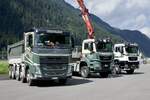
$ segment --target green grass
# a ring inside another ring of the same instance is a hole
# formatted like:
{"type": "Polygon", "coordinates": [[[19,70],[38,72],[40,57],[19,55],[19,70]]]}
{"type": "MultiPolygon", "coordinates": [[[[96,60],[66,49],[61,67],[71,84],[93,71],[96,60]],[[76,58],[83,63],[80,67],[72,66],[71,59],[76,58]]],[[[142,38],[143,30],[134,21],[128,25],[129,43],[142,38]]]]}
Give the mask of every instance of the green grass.
{"type": "Polygon", "coordinates": [[[8,72],[8,62],[6,61],[0,61],[0,74],[7,74],[8,72]]]}

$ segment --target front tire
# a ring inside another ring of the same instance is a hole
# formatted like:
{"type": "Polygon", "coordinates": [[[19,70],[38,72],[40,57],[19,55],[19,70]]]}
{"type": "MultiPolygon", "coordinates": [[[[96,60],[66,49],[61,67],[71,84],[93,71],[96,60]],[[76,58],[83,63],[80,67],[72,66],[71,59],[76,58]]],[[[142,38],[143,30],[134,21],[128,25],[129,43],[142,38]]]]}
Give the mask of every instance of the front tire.
{"type": "Polygon", "coordinates": [[[10,64],[8,68],[9,69],[8,74],[10,79],[12,79],[12,66],[10,64]]]}
{"type": "Polygon", "coordinates": [[[20,79],[22,83],[26,83],[27,82],[26,77],[26,75],[25,66],[22,65],[20,69],[20,79]]]}
{"type": "Polygon", "coordinates": [[[88,66],[85,66],[81,67],[81,76],[84,78],[88,78],[89,76],[89,70],[88,66]]]}
{"type": "Polygon", "coordinates": [[[31,74],[29,68],[27,71],[27,77],[26,75],[27,79],[27,82],[29,86],[34,86],[34,83],[32,77],[31,79],[31,74]]]}

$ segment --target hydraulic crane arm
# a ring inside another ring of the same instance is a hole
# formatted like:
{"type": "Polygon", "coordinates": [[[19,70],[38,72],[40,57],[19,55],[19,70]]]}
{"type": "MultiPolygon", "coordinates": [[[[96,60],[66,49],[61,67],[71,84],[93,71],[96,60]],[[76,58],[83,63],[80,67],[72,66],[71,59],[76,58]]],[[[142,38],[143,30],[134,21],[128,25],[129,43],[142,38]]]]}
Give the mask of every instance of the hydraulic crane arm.
{"type": "Polygon", "coordinates": [[[94,30],[91,22],[89,17],[89,13],[88,10],[84,4],[84,1],[82,0],[77,0],[78,4],[79,4],[82,15],[82,17],[86,25],[88,32],[88,37],[89,39],[93,39],[94,37],[94,30]]]}

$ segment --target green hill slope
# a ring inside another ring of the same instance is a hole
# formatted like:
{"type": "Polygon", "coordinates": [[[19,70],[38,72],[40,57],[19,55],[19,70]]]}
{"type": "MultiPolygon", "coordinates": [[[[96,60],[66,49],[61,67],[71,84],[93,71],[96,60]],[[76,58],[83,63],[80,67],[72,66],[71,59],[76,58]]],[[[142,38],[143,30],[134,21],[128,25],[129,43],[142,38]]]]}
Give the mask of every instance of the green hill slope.
{"type": "MultiPolygon", "coordinates": [[[[0,4],[0,23],[1,21],[0,28],[0,48],[6,47],[6,45],[17,41],[23,38],[23,31],[33,27],[41,27],[58,28],[71,31],[74,35],[78,41],[77,45],[78,44],[82,42],[81,41],[87,37],[87,31],[84,23],[80,15],[80,11],[74,8],[68,4],[63,0],[2,0],[0,4]]],[[[101,38],[105,37],[109,37],[113,38],[114,41],[119,40],[119,37],[110,33],[110,32],[101,27],[95,22],[93,20],[93,24],[95,29],[95,33],[96,37],[101,37],[101,38]]]]}
{"type": "MultiPolygon", "coordinates": [[[[23,33],[24,31],[34,27],[41,27],[56,28],[60,29],[67,30],[73,33],[74,36],[76,41],[76,44],[81,44],[82,40],[86,38],[87,38],[87,30],[81,16],[81,12],[70,5],[63,0],[4,0],[0,2],[0,51],[6,51],[6,49],[7,45],[13,43],[22,39],[23,37],[23,33]]],[[[141,49],[144,53],[145,55],[150,56],[149,50],[150,51],[149,47],[150,39],[141,33],[137,31],[132,32],[134,31],[127,30],[129,31],[117,29],[112,27],[108,24],[106,23],[96,16],[91,14],[92,23],[94,26],[95,34],[96,38],[99,38],[108,37],[112,38],[114,42],[119,41],[123,39],[130,42],[134,42],[138,43],[141,49]],[[134,37],[135,34],[140,37],[134,37]]]]}

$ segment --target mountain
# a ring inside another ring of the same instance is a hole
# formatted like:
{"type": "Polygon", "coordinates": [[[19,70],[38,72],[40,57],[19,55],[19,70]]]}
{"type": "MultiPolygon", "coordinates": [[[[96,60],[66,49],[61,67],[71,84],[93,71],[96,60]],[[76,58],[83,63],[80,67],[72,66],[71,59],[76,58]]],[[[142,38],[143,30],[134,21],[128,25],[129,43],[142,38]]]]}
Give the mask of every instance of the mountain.
{"type": "Polygon", "coordinates": [[[149,46],[150,42],[150,38],[149,38],[145,35],[140,32],[135,30],[136,31],[124,30],[120,30],[119,32],[115,32],[113,33],[122,37],[122,38],[129,42],[133,42],[138,44],[141,50],[146,56],[150,57],[150,51],[149,53],[150,49],[150,44],[149,46]]]}
{"type": "MultiPolygon", "coordinates": [[[[68,4],[63,0],[5,0],[0,2],[0,20],[1,24],[0,25],[0,48],[6,47],[6,45],[20,40],[23,36],[23,31],[27,30],[30,28],[37,27],[41,27],[58,28],[71,31],[79,42],[76,44],[80,44],[82,40],[86,38],[87,33],[85,25],[80,15],[80,11],[74,8],[68,4]]],[[[95,29],[96,37],[108,37],[108,36],[112,37],[114,41],[117,41],[119,38],[117,36],[113,35],[107,31],[101,28],[94,22],[93,24],[94,24],[95,29]]]]}
{"type": "Polygon", "coordinates": [[[92,18],[94,21],[95,22],[101,27],[113,34],[119,36],[127,42],[136,43],[139,45],[140,49],[145,55],[146,56],[150,57],[150,51],[149,53],[150,49],[150,44],[149,46],[150,42],[150,38],[148,37],[144,34],[139,31],[135,30],[121,30],[110,26],[110,25],[103,21],[98,17],[94,15],[92,15],[92,18]]]}
{"type": "MultiPolygon", "coordinates": [[[[80,11],[76,9],[67,3],[63,0],[2,0],[0,4],[0,23],[1,21],[0,28],[0,51],[4,48],[3,50],[6,49],[7,45],[13,43],[22,39],[23,37],[23,31],[27,30],[33,27],[43,27],[56,28],[70,31],[74,35],[76,42],[77,40],[76,44],[81,44],[82,40],[86,38],[87,36],[87,31],[84,23],[82,19],[80,11]]],[[[106,23],[96,16],[91,14],[92,22],[93,25],[95,30],[95,36],[99,38],[110,37],[115,42],[121,41],[124,40],[139,43],[140,46],[146,55],[150,56],[149,52],[148,45],[145,43],[149,43],[150,40],[145,36],[139,32],[138,31],[122,30],[111,27],[110,25],[106,23]],[[133,36],[129,36],[132,38],[124,38],[132,34],[133,33],[140,35],[139,37],[143,37],[142,39],[140,38],[136,38],[133,36]],[[141,41],[146,41],[144,42],[146,46],[143,46],[141,41]],[[147,47],[147,49],[144,48],[147,47]],[[127,35],[122,35],[125,34],[127,35]]]]}

